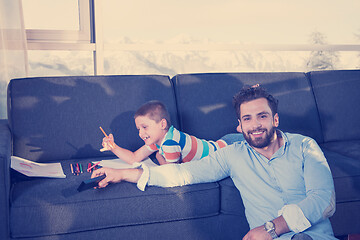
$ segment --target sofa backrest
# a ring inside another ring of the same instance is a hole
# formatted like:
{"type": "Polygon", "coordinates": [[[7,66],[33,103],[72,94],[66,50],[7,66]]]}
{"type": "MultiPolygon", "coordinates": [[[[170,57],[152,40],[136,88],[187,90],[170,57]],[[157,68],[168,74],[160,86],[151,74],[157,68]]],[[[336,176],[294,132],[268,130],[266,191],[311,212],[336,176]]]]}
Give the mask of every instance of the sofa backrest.
{"type": "Polygon", "coordinates": [[[315,97],[317,104],[325,142],[347,140],[360,140],[360,128],[357,119],[360,119],[360,70],[335,70],[333,71],[323,71],[311,72],[308,74],[312,84],[315,97]]]}
{"type": "Polygon", "coordinates": [[[147,101],[157,99],[166,103],[174,125],[178,127],[175,98],[172,85],[168,76],[151,75],[135,76],[98,76],[76,77],[46,77],[18,79],[11,80],[8,86],[8,118],[13,137],[13,155],[39,162],[50,162],[65,159],[107,156],[111,153],[101,153],[100,151],[103,134],[99,129],[100,125],[108,134],[113,133],[117,144],[134,151],[144,143],[138,135],[133,116],[138,107],[147,101]]]}
{"type": "Polygon", "coordinates": [[[299,133],[312,137],[321,143],[323,139],[317,110],[312,90],[309,81],[304,73],[209,73],[207,74],[184,74],[178,75],[173,78],[177,100],[181,129],[186,132],[201,138],[216,140],[223,136],[224,134],[236,132],[236,128],[238,124],[237,118],[232,103],[232,97],[245,85],[253,85],[258,83],[264,87],[279,100],[279,108],[280,124],[279,128],[284,131],[299,133]]]}

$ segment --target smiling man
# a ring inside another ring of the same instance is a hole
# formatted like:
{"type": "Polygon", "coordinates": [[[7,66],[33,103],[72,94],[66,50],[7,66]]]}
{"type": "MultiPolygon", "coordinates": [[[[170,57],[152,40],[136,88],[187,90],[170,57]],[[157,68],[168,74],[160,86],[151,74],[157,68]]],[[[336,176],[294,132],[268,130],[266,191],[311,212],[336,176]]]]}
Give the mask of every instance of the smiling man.
{"type": "Polygon", "coordinates": [[[246,211],[246,215],[251,230],[244,236],[243,240],[258,239],[271,240],[269,239],[326,240],[335,239],[329,219],[335,211],[335,195],[333,181],[329,167],[323,154],[316,142],[312,139],[298,134],[285,133],[277,129],[279,125],[279,117],[277,111],[278,101],[264,89],[257,85],[245,88],[235,95],[233,100],[239,123],[237,130],[243,133],[245,141],[240,141],[217,151],[200,161],[186,163],[178,165],[166,165],[152,168],[148,168],[144,165],[142,169],[117,170],[104,168],[94,172],[93,177],[106,174],[106,178],[99,183],[99,187],[105,187],[111,182],[130,181],[138,184],[139,189],[143,190],[146,185],[169,187],[206,182],[217,181],[230,176],[241,195],[246,211]]]}

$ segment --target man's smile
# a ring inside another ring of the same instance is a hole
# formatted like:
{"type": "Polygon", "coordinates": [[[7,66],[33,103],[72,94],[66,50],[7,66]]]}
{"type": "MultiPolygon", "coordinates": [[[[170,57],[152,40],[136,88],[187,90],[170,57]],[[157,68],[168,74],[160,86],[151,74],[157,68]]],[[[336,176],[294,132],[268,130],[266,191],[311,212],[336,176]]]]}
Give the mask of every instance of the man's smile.
{"type": "Polygon", "coordinates": [[[266,132],[266,130],[264,129],[258,129],[260,130],[256,130],[249,132],[249,134],[254,136],[255,137],[262,137],[260,136],[266,132]]]}

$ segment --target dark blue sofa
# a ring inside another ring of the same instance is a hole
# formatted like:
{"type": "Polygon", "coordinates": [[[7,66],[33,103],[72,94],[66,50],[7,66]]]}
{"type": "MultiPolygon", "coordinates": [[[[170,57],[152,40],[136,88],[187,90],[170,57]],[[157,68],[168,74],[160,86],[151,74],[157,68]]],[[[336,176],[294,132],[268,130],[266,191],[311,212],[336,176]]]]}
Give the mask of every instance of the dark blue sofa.
{"type": "Polygon", "coordinates": [[[134,150],[143,144],[137,133],[132,115],[140,105],[148,100],[157,99],[167,104],[173,123],[177,128],[201,138],[216,140],[222,136],[236,131],[237,119],[231,103],[232,97],[243,85],[260,83],[279,99],[280,129],[310,136],[317,140],[326,155],[334,177],[337,199],[337,211],[331,219],[336,237],[359,232],[360,225],[360,128],[358,124],[360,116],[360,70],[346,70],[303,73],[225,73],[185,74],[177,75],[171,79],[167,76],[154,75],[130,76],[42,77],[11,80],[8,87],[8,119],[0,122],[0,239],[149,239],[241,239],[248,229],[240,195],[229,178],[217,182],[170,188],[148,187],[145,192],[138,191],[135,184],[125,183],[113,184],[104,189],[84,191],[78,194],[76,190],[81,181],[90,177],[89,172],[77,176],[71,175],[69,163],[82,163],[115,157],[109,153],[100,153],[102,136],[99,125],[109,133],[113,133],[118,144],[127,148],[134,150]],[[29,178],[9,169],[11,154],[38,162],[60,162],[67,177],[63,179],[29,178]]]}

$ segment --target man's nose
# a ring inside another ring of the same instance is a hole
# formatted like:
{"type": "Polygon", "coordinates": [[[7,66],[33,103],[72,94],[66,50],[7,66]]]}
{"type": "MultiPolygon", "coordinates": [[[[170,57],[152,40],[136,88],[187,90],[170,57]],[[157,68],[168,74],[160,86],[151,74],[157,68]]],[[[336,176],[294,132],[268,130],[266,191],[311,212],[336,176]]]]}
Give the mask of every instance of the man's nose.
{"type": "Polygon", "coordinates": [[[256,129],[262,126],[261,122],[257,119],[254,119],[253,124],[253,129],[256,129]]]}

